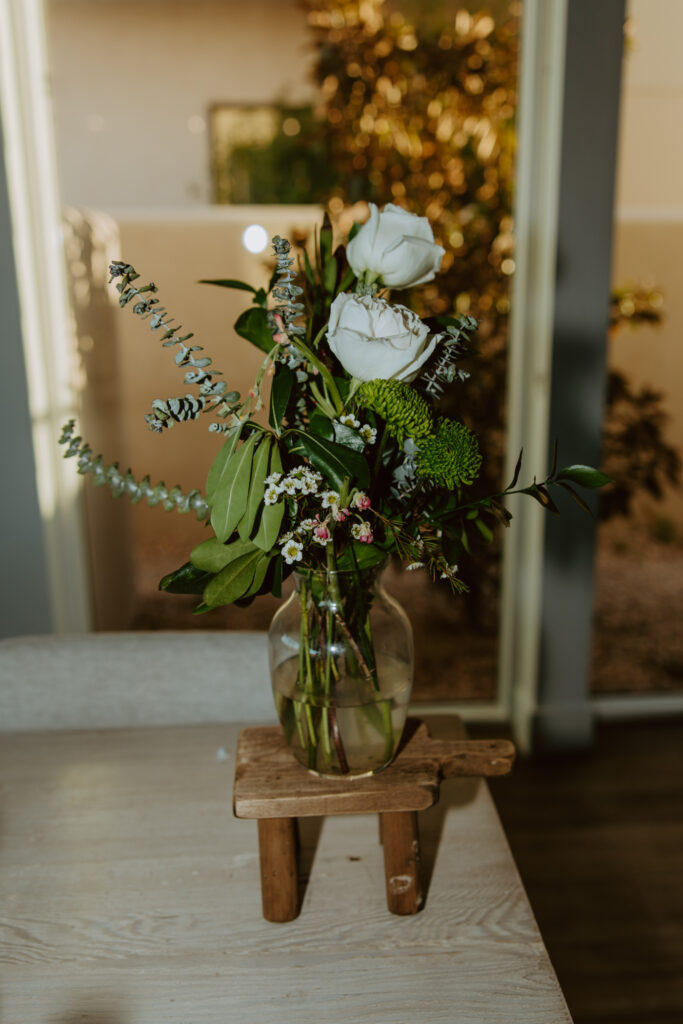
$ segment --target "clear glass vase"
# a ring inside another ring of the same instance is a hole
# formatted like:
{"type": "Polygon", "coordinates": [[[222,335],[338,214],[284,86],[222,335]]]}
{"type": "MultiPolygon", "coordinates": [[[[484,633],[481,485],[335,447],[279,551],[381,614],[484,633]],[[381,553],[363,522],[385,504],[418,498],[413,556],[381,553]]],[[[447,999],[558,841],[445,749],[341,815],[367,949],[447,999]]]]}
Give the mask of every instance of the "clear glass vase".
{"type": "Polygon", "coordinates": [[[413,646],[411,625],[401,606],[385,592],[378,579],[382,568],[349,571],[295,571],[295,590],[273,618],[269,632],[270,669],[276,707],[285,736],[297,761],[310,770],[324,776],[362,776],[380,770],[393,760],[405,724],[413,677],[413,646]]]}

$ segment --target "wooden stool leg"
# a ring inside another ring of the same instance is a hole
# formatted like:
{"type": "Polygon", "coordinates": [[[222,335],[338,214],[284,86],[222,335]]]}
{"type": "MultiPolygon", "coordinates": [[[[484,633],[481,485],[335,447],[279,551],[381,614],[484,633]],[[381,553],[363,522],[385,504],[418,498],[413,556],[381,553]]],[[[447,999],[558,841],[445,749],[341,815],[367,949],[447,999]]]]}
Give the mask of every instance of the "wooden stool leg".
{"type": "Polygon", "coordinates": [[[278,923],[290,921],[296,918],[299,912],[298,889],[298,843],[296,818],[263,818],[258,820],[258,828],[263,916],[268,921],[278,923]]]}
{"type": "Polygon", "coordinates": [[[380,813],[380,825],[384,854],[387,900],[388,909],[394,914],[403,915],[414,914],[421,908],[423,901],[419,874],[420,864],[420,854],[417,812],[404,811],[380,813]]]}

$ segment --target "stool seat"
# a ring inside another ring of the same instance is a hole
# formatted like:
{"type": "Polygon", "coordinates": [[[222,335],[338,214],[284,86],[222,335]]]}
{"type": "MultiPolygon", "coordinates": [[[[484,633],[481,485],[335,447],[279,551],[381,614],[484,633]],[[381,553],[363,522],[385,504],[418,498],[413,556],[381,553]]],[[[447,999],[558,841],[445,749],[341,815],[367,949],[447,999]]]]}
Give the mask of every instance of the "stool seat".
{"type": "Polygon", "coordinates": [[[371,776],[355,778],[318,777],[296,763],[279,726],[242,729],[238,739],[233,800],[235,817],[258,819],[263,911],[267,921],[289,921],[298,916],[297,817],[376,813],[380,815],[380,838],[384,848],[388,908],[395,914],[414,914],[422,905],[419,871],[420,854],[416,812],[430,808],[438,801],[441,780],[451,777],[485,777],[505,775],[510,772],[516,752],[513,744],[505,740],[432,740],[424,722],[409,718],[399,752],[390,766],[371,776]]]}

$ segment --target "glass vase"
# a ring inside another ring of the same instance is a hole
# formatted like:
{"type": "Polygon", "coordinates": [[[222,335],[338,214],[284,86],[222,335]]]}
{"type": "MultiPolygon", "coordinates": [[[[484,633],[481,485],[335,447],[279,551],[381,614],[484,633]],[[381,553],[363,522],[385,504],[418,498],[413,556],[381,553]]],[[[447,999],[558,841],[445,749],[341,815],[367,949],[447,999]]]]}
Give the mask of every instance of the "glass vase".
{"type": "Polygon", "coordinates": [[[387,594],[378,579],[382,568],[350,571],[299,571],[294,573],[295,590],[274,616],[269,631],[270,670],[277,713],[287,741],[296,759],[311,771],[324,776],[350,777],[371,774],[388,765],[395,755],[404,727],[413,679],[413,643],[410,622],[398,602],[387,594]]]}

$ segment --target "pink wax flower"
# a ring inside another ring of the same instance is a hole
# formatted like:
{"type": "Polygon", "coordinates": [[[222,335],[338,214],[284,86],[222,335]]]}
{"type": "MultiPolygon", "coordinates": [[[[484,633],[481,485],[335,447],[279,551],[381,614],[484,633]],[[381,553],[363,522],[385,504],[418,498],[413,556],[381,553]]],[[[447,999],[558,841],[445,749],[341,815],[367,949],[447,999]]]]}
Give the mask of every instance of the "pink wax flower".
{"type": "Polygon", "coordinates": [[[338,509],[334,511],[334,517],[335,521],[340,522],[344,522],[348,517],[351,511],[347,508],[345,509],[338,509]]]}
{"type": "Polygon", "coordinates": [[[351,529],[352,535],[355,539],[361,543],[372,543],[374,536],[370,524],[366,521],[362,521],[353,525],[351,529]]]}
{"type": "Polygon", "coordinates": [[[325,524],[320,524],[314,528],[313,533],[317,540],[324,542],[330,541],[331,537],[330,532],[325,524]]]}
{"type": "Polygon", "coordinates": [[[371,506],[371,502],[369,497],[363,491],[358,491],[355,495],[353,499],[355,507],[360,510],[368,510],[371,506]]]}

